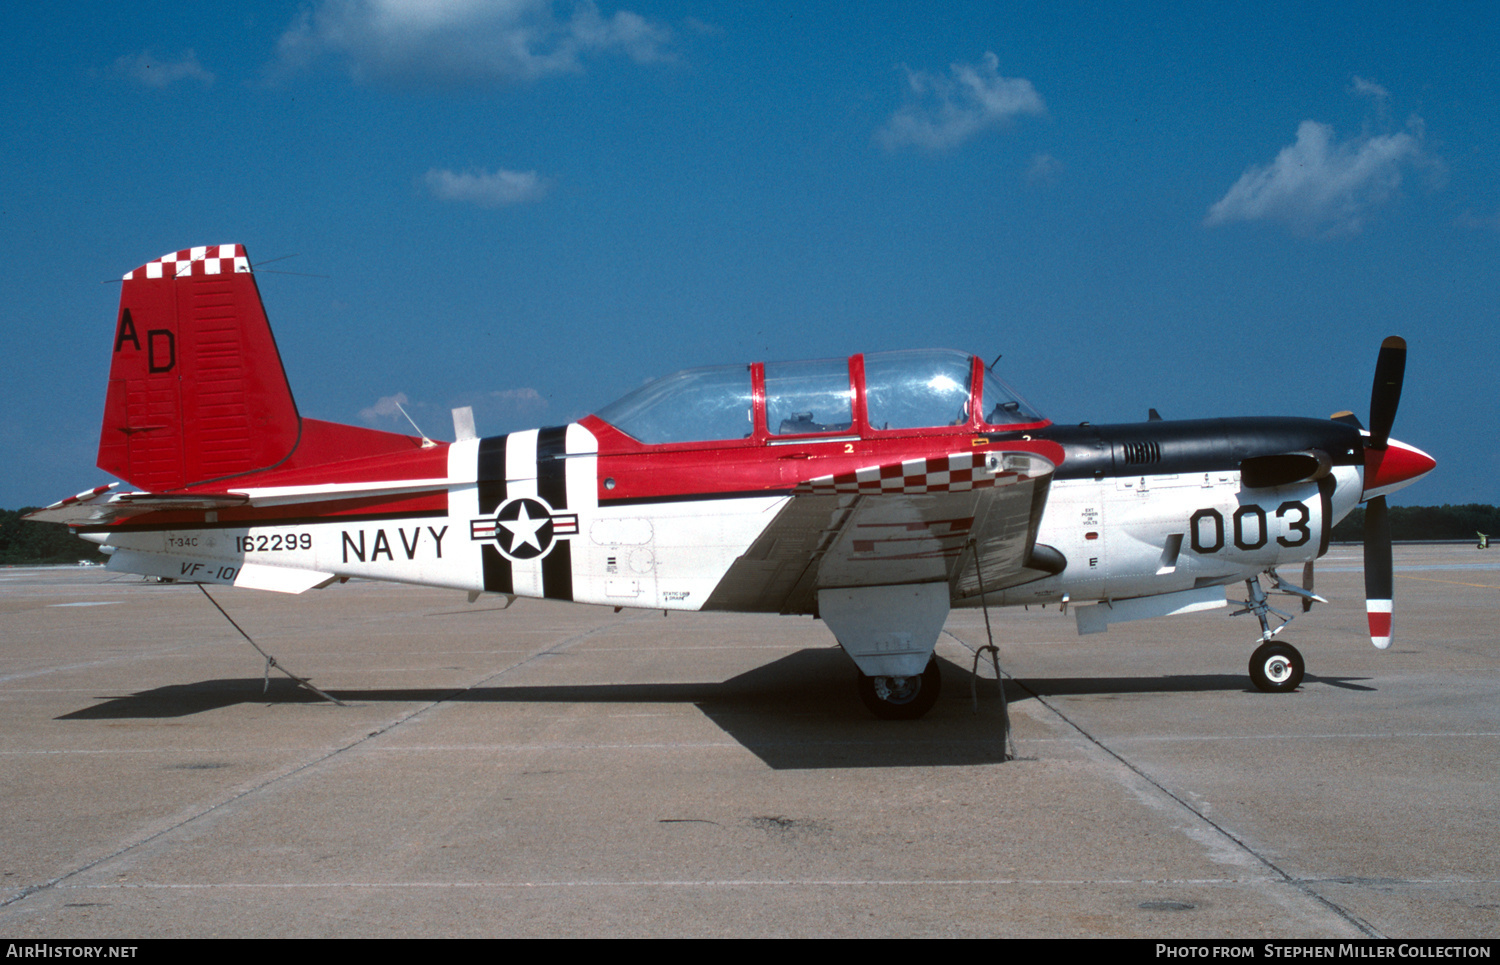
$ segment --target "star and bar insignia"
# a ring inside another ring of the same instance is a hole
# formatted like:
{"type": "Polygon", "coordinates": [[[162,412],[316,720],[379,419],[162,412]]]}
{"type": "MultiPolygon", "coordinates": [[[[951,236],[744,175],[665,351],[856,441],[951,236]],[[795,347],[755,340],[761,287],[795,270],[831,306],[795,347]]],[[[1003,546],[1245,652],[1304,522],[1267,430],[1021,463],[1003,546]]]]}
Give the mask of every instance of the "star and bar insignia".
{"type": "Polygon", "coordinates": [[[504,555],[515,560],[530,560],[545,557],[558,539],[570,537],[578,533],[578,517],[576,513],[558,513],[540,499],[529,497],[519,497],[507,501],[500,506],[495,516],[471,520],[471,540],[480,541],[493,539],[504,555]]]}

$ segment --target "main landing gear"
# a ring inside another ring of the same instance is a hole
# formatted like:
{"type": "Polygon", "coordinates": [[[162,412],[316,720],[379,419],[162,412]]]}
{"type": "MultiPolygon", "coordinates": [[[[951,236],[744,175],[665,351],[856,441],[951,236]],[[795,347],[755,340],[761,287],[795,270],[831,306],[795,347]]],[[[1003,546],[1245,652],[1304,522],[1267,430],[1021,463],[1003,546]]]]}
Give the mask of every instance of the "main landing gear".
{"type": "Polygon", "coordinates": [[[893,676],[870,676],[860,673],[857,679],[857,686],[861,700],[876,717],[889,720],[913,720],[924,716],[935,703],[941,691],[941,676],[936,657],[932,656],[921,675],[905,677],[893,676]]]}
{"type": "MultiPolygon", "coordinates": [[[[1256,689],[1270,693],[1286,693],[1294,691],[1304,679],[1305,663],[1298,649],[1285,642],[1272,639],[1295,617],[1270,605],[1258,575],[1245,581],[1250,598],[1242,603],[1243,608],[1232,615],[1254,613],[1258,618],[1262,629],[1260,646],[1255,650],[1249,662],[1249,675],[1256,689]],[[1273,614],[1281,618],[1281,624],[1272,629],[1267,614],[1273,614]]],[[[1273,569],[1266,571],[1272,580],[1272,589],[1288,594],[1301,597],[1307,606],[1313,601],[1326,603],[1327,600],[1307,590],[1284,581],[1273,569]]]]}

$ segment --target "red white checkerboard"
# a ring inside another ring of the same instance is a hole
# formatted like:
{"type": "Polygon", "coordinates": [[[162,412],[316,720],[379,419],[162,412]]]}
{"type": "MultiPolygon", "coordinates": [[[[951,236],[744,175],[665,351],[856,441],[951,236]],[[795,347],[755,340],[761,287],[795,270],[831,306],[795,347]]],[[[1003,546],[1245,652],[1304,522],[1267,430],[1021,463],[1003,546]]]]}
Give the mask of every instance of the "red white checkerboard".
{"type": "Polygon", "coordinates": [[[847,494],[918,494],[959,492],[1013,484],[1029,477],[1013,471],[988,472],[985,468],[986,454],[966,452],[931,458],[912,460],[880,466],[863,468],[853,472],[819,477],[803,483],[794,490],[798,494],[824,495],[847,494]]]}
{"type": "Polygon", "coordinates": [[[167,254],[123,276],[123,280],[131,280],[138,277],[150,279],[187,277],[195,274],[211,275],[229,272],[242,273],[250,271],[247,255],[241,245],[221,245],[217,246],[200,246],[167,254]]]}

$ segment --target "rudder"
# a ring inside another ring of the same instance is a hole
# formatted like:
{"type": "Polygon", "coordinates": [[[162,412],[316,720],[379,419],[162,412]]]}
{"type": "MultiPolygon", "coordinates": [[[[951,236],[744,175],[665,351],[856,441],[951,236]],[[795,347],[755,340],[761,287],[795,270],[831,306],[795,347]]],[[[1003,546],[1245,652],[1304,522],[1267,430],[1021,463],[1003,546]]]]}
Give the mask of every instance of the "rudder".
{"type": "Polygon", "coordinates": [[[148,492],[167,492],[277,466],[295,451],[301,430],[300,419],[244,248],[238,244],[191,248],[163,256],[124,276],[98,455],[98,467],[148,492]]]}

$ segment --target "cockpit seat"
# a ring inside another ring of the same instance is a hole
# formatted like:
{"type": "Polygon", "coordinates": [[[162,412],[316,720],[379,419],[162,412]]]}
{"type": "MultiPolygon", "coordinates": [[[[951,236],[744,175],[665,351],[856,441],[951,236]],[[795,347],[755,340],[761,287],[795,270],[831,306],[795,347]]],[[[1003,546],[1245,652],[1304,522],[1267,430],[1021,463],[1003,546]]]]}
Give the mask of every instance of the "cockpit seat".
{"type": "Polygon", "coordinates": [[[845,431],[850,428],[850,423],[846,422],[841,424],[825,424],[814,422],[811,411],[794,413],[788,418],[781,420],[777,435],[785,435],[806,434],[845,431]]]}

